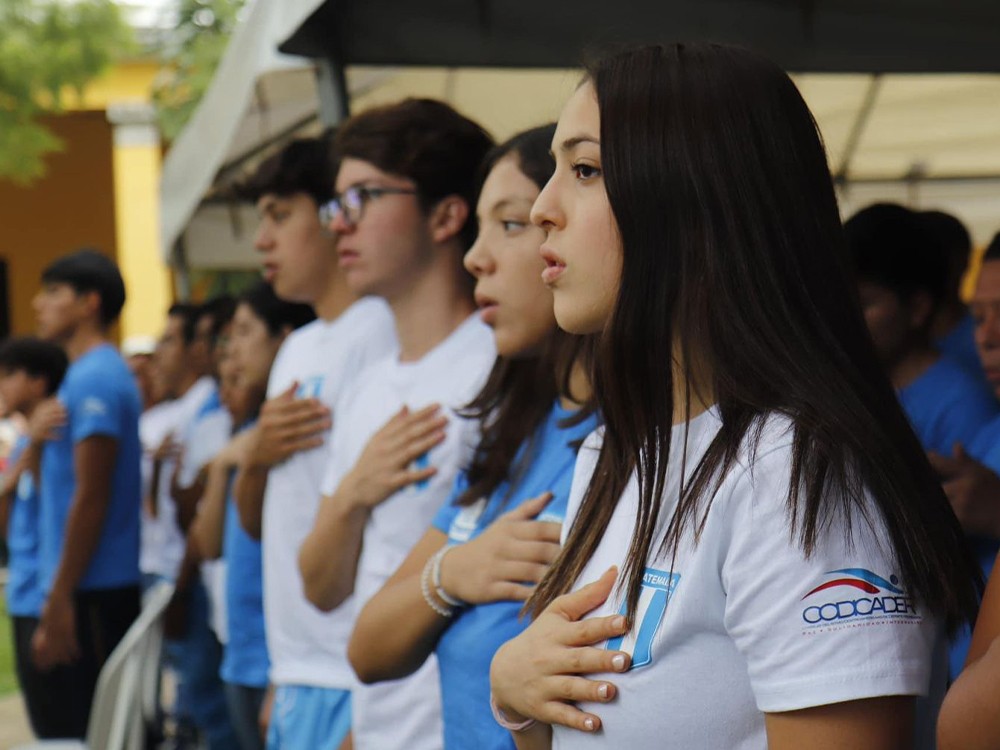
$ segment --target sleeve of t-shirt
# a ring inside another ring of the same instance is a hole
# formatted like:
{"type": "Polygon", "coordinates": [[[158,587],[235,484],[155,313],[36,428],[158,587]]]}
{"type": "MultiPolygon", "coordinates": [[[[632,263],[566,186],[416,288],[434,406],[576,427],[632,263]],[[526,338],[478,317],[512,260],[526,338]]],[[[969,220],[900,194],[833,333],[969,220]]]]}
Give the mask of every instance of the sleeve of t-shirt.
{"type": "Polygon", "coordinates": [[[122,391],[115,379],[97,371],[82,373],[67,394],[66,406],[71,439],[75,443],[96,435],[120,438],[122,433],[123,414],[122,391]]]}
{"type": "Polygon", "coordinates": [[[956,442],[961,443],[967,448],[981,431],[988,426],[997,413],[996,401],[991,394],[984,392],[978,383],[972,383],[974,387],[964,388],[957,392],[952,402],[941,414],[942,418],[936,429],[941,433],[940,444],[947,449],[944,454],[950,455],[956,442]]]}
{"type": "Polygon", "coordinates": [[[466,471],[461,471],[457,476],[454,482],[451,494],[448,499],[438,510],[432,521],[432,527],[448,535],[451,528],[453,521],[463,508],[457,504],[457,499],[467,490],[469,485],[466,471]]]}
{"type": "Polygon", "coordinates": [[[929,691],[934,640],[942,635],[938,620],[913,598],[880,541],[889,539],[881,524],[873,531],[859,515],[853,519],[853,545],[849,542],[844,522],[835,520],[822,531],[813,552],[807,559],[797,537],[792,538],[786,509],[790,458],[790,447],[758,456],[752,469],[737,477],[730,495],[716,499],[730,504],[727,515],[731,522],[721,578],[726,591],[725,626],[745,659],[758,708],[765,712],[788,711],[852,700],[895,695],[924,695],[929,691]]]}

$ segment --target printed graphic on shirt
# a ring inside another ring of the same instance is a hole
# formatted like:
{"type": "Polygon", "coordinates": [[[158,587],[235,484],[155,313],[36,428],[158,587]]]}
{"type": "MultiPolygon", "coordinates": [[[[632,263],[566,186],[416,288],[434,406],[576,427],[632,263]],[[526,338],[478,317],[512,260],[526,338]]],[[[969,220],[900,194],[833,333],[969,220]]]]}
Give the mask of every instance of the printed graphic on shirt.
{"type": "Polygon", "coordinates": [[[862,568],[843,568],[823,573],[824,580],[806,593],[802,598],[805,605],[800,616],[805,624],[804,633],[813,633],[862,626],[908,623],[919,624],[923,617],[918,613],[914,599],[906,593],[896,575],[890,575],[888,579],[870,570],[862,568]]]}
{"type": "Polygon", "coordinates": [[[296,391],[296,397],[301,399],[314,398],[320,398],[324,381],[324,375],[315,375],[301,382],[296,391]]]}
{"type": "Polygon", "coordinates": [[[30,499],[34,492],[34,479],[32,473],[27,471],[23,471],[19,478],[16,490],[16,495],[17,499],[25,501],[30,499]]]}
{"type": "Polygon", "coordinates": [[[468,541],[476,529],[479,521],[488,503],[488,498],[483,497],[472,504],[464,507],[457,513],[449,527],[449,541],[456,543],[462,543],[468,541]]]}
{"type": "MultiPolygon", "coordinates": [[[[428,451],[417,457],[413,462],[413,470],[422,470],[428,468],[430,465],[430,452],[428,451]]],[[[423,491],[430,485],[430,478],[422,479],[414,484],[415,489],[423,491]]]]}
{"type": "MultiPolygon", "coordinates": [[[[606,645],[606,650],[623,651],[631,655],[631,663],[630,670],[646,666],[652,663],[653,642],[663,620],[668,604],[681,579],[680,573],[671,573],[647,567],[644,573],[639,601],[634,625],[630,632],[622,636],[609,640],[606,645]]],[[[627,601],[622,604],[619,614],[627,615],[627,601]]]]}
{"type": "Polygon", "coordinates": [[[101,398],[91,396],[85,398],[82,403],[81,409],[83,414],[94,416],[105,416],[108,412],[108,408],[105,402],[101,398]]]}

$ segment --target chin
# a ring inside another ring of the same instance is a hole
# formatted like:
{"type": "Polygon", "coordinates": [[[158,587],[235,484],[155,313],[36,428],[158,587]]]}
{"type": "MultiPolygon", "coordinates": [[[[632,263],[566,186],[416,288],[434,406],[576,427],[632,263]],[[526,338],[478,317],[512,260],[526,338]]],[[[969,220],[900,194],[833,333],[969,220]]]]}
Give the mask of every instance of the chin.
{"type": "Polygon", "coordinates": [[[572,309],[563,309],[557,304],[555,308],[555,316],[557,325],[565,332],[576,335],[587,335],[597,333],[603,330],[605,322],[602,318],[595,317],[592,310],[584,311],[572,309]]]}

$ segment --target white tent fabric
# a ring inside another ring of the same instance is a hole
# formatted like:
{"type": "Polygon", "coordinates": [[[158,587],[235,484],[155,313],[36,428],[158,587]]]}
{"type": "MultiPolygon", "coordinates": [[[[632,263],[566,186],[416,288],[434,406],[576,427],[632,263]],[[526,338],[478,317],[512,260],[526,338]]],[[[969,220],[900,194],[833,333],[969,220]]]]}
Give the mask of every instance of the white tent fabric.
{"type": "MultiPolygon", "coordinates": [[[[874,85],[872,75],[812,73],[793,75],[822,130],[833,172],[839,176],[841,204],[845,215],[876,200],[893,200],[918,208],[940,208],[954,213],[967,223],[978,245],[987,242],[1000,226],[1000,75],[947,74],[943,75],[899,74],[880,76],[874,85]]],[[[183,234],[186,260],[191,268],[250,268],[257,262],[251,249],[253,216],[234,207],[203,202],[221,168],[317,110],[317,97],[313,72],[301,59],[276,54],[277,44],[323,3],[319,0],[256,0],[245,22],[235,34],[205,100],[167,156],[162,183],[162,235],[165,258],[183,234]]],[[[483,124],[498,138],[558,116],[560,107],[579,80],[579,71],[566,69],[396,68],[354,66],[346,69],[352,111],[409,95],[440,97],[483,124]]]]}
{"type": "Polygon", "coordinates": [[[320,0],[256,0],[233,36],[208,91],[186,127],[173,144],[164,162],[161,184],[161,250],[168,261],[177,238],[181,236],[214,180],[220,167],[251,150],[257,142],[265,141],[316,112],[317,102],[312,63],[304,58],[279,54],[276,47],[320,4],[320,0]]]}

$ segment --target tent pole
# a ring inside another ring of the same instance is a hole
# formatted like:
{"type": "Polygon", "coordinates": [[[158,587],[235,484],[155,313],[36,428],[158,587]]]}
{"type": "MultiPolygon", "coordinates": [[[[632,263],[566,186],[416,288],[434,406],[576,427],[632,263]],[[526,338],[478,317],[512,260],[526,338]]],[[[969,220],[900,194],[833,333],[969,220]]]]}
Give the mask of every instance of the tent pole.
{"type": "Polygon", "coordinates": [[[871,78],[863,101],[847,139],[840,164],[834,173],[834,183],[842,185],[846,183],[850,166],[859,146],[862,135],[870,119],[882,82],[882,73],[874,73],[871,78]]]}
{"type": "Polygon", "coordinates": [[[344,68],[330,57],[324,57],[317,60],[316,74],[317,78],[317,90],[319,102],[319,115],[321,123],[327,127],[334,127],[349,116],[349,105],[348,92],[344,68]]]}

